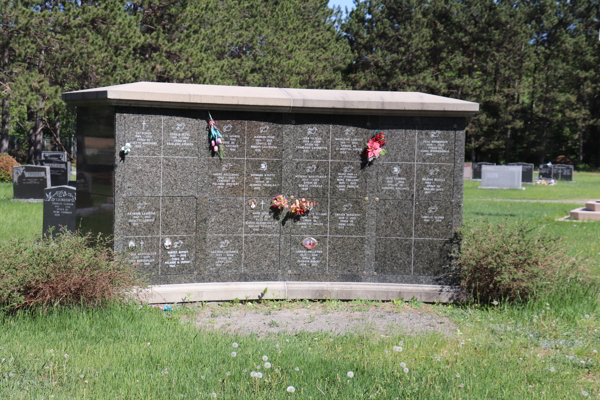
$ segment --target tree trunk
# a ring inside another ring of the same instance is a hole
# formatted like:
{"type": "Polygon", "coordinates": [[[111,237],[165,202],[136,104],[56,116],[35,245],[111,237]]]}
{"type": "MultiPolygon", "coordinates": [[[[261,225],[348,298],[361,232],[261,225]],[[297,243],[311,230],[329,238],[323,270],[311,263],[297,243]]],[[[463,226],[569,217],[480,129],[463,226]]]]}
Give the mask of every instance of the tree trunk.
{"type": "Polygon", "coordinates": [[[509,163],[510,161],[511,147],[511,128],[508,128],[506,136],[505,145],[505,149],[504,160],[505,164],[509,163]]]}
{"type": "MultiPolygon", "coordinates": [[[[2,102],[2,119],[0,135],[0,153],[8,153],[8,145],[9,137],[8,139],[9,125],[9,103],[7,98],[4,98],[2,102]]],[[[5,71],[8,66],[9,58],[8,45],[6,45],[4,49],[3,60],[3,64],[5,71]]]]}
{"type": "Polygon", "coordinates": [[[28,142],[28,153],[27,164],[33,164],[35,159],[35,153],[34,155],[35,147],[35,131],[36,133],[35,118],[36,114],[32,107],[28,105],[27,110],[27,121],[29,122],[30,126],[27,138],[28,142]]]}
{"type": "Polygon", "coordinates": [[[9,106],[8,99],[3,99],[2,104],[2,121],[0,135],[0,154],[4,153],[8,153],[8,149],[9,139],[8,135],[9,129],[9,106]]]}

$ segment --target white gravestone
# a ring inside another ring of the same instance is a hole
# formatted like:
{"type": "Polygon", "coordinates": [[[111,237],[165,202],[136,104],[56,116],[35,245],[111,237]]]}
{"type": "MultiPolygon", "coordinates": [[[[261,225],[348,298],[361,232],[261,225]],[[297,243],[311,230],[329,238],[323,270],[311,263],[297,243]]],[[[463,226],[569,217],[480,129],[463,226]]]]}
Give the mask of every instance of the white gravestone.
{"type": "Polygon", "coordinates": [[[518,189],[524,190],[525,188],[521,186],[522,180],[522,166],[492,165],[482,165],[482,178],[480,188],[518,189]]]}

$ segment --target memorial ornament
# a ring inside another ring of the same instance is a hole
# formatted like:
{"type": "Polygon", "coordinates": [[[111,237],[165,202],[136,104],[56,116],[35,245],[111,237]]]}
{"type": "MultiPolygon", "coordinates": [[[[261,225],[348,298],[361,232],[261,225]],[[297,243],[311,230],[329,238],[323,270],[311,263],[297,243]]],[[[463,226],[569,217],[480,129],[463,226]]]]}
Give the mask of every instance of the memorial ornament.
{"type": "Polygon", "coordinates": [[[224,158],[224,147],[222,139],[222,135],[216,124],[216,121],[212,117],[209,112],[209,119],[208,123],[209,127],[209,132],[208,139],[211,146],[211,150],[213,154],[217,154],[221,159],[224,158]]]}
{"type": "Polygon", "coordinates": [[[125,161],[125,157],[131,150],[131,145],[130,143],[126,143],[121,149],[119,153],[120,158],[121,162],[123,162],[125,161]]]}
{"type": "Polygon", "coordinates": [[[364,150],[364,156],[368,161],[368,163],[372,163],[376,159],[383,155],[387,154],[387,151],[382,148],[388,141],[384,138],[384,132],[377,131],[375,136],[374,136],[367,142],[367,146],[364,150]]]}
{"type": "Polygon", "coordinates": [[[271,207],[278,217],[280,221],[284,220],[286,218],[295,218],[303,216],[315,207],[317,202],[305,200],[305,198],[292,200],[288,200],[284,195],[278,195],[272,198],[271,207]]]}
{"type": "Polygon", "coordinates": [[[309,237],[304,239],[303,238],[302,244],[306,249],[310,250],[316,247],[318,244],[317,240],[311,237],[309,237]]]}

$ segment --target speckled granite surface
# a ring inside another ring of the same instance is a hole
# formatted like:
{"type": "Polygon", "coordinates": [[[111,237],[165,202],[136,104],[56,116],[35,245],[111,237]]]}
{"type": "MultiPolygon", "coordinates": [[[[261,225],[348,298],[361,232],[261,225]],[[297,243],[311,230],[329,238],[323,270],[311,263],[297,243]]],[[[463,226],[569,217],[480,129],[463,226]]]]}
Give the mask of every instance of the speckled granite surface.
{"type": "Polygon", "coordinates": [[[430,284],[450,283],[447,269],[455,231],[462,222],[464,137],[465,118],[456,118],[289,114],[212,111],[224,136],[226,158],[222,160],[211,154],[207,141],[207,111],[127,107],[98,109],[79,108],[78,180],[87,184],[77,189],[90,194],[78,213],[83,226],[114,235],[115,250],[124,252],[129,260],[150,275],[150,282],[157,284],[198,282],[283,280],[292,281],[372,282],[430,284]],[[270,198],[281,193],[315,201],[315,207],[304,217],[279,221],[270,209],[270,198]],[[367,167],[361,162],[362,149],[378,128],[386,132],[388,153],[367,167]],[[305,238],[314,238],[319,244],[309,251],[301,244],[305,238]],[[122,159],[118,152],[127,142],[133,146],[131,152],[122,159]]]}

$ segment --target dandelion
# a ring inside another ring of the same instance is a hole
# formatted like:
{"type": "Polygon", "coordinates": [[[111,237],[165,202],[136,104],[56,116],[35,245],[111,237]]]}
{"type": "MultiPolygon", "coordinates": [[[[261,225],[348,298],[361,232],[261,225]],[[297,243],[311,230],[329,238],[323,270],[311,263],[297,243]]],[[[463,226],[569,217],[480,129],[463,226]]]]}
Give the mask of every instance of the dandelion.
{"type": "Polygon", "coordinates": [[[550,367],[549,370],[551,372],[556,372],[556,368],[554,367],[550,367]]]}
{"type": "Polygon", "coordinates": [[[459,387],[463,388],[464,387],[464,383],[460,383],[462,384],[459,384],[459,387]]]}
{"type": "Polygon", "coordinates": [[[454,376],[456,376],[456,378],[460,378],[460,373],[458,373],[454,376]]]}
{"type": "Polygon", "coordinates": [[[300,368],[299,367],[295,367],[295,371],[300,371],[300,368]]]}
{"type": "Polygon", "coordinates": [[[82,379],[84,378],[84,375],[82,374],[78,376],[82,379]]]}
{"type": "Polygon", "coordinates": [[[65,359],[68,359],[69,355],[65,353],[64,356],[65,359]]]}
{"type": "Polygon", "coordinates": [[[260,372],[257,372],[256,375],[257,378],[261,379],[263,376],[264,375],[260,372]]]}
{"type": "Polygon", "coordinates": [[[199,377],[204,380],[206,378],[204,377],[206,376],[202,375],[199,377]]]}
{"type": "Polygon", "coordinates": [[[405,367],[403,370],[406,374],[407,373],[409,372],[409,369],[405,367]]]}
{"type": "Polygon", "coordinates": [[[233,357],[236,357],[237,353],[235,351],[231,353],[232,358],[233,357]]]}
{"type": "Polygon", "coordinates": [[[500,303],[499,302],[495,300],[491,302],[492,305],[496,306],[500,303]]]}
{"type": "Polygon", "coordinates": [[[232,373],[228,371],[227,373],[226,371],[226,376],[230,376],[231,374],[232,373]]]}
{"type": "Polygon", "coordinates": [[[404,349],[400,346],[393,346],[392,349],[393,351],[398,352],[402,352],[403,350],[404,349]]]}
{"type": "Polygon", "coordinates": [[[262,360],[266,362],[267,360],[268,362],[268,356],[264,355],[262,358],[262,360]]]}
{"type": "Polygon", "coordinates": [[[280,373],[280,369],[278,368],[276,369],[275,370],[276,373],[280,373]]]}
{"type": "Polygon", "coordinates": [[[216,398],[217,396],[218,395],[214,392],[212,392],[211,395],[212,398],[216,398]]]}
{"type": "Polygon", "coordinates": [[[278,348],[281,346],[278,344],[277,343],[275,347],[278,348]]]}
{"type": "Polygon", "coordinates": [[[286,392],[293,393],[295,392],[295,387],[291,386],[288,386],[286,390],[288,391],[286,392]]]}
{"type": "Polygon", "coordinates": [[[349,378],[353,378],[354,377],[354,373],[352,371],[348,371],[347,375],[349,378]]]}
{"type": "Polygon", "coordinates": [[[593,349],[595,350],[592,350],[593,355],[594,354],[597,354],[597,350],[593,349]]]}
{"type": "Polygon", "coordinates": [[[403,362],[401,362],[400,365],[401,368],[405,368],[406,366],[407,365],[403,362]]]}
{"type": "Polygon", "coordinates": [[[584,397],[588,397],[589,395],[590,394],[586,391],[582,389],[581,392],[581,393],[584,397]]]}
{"type": "Polygon", "coordinates": [[[254,378],[255,377],[256,377],[257,372],[256,371],[252,371],[250,374],[250,376],[254,378]]]}
{"type": "Polygon", "coordinates": [[[238,348],[239,344],[235,342],[233,344],[232,342],[232,347],[237,348],[238,348]]]}
{"type": "Polygon", "coordinates": [[[388,354],[390,352],[388,350],[384,350],[384,354],[388,354]]]}
{"type": "Polygon", "coordinates": [[[148,341],[147,346],[150,346],[151,344],[151,342],[149,342],[148,341]]]}
{"type": "Polygon", "coordinates": [[[442,359],[439,357],[440,356],[436,357],[436,361],[440,361],[442,359]]]}
{"type": "Polygon", "coordinates": [[[264,367],[267,369],[271,368],[271,364],[270,362],[266,362],[265,364],[264,362],[264,367]]]}

